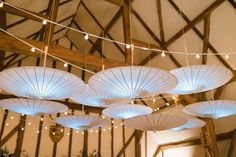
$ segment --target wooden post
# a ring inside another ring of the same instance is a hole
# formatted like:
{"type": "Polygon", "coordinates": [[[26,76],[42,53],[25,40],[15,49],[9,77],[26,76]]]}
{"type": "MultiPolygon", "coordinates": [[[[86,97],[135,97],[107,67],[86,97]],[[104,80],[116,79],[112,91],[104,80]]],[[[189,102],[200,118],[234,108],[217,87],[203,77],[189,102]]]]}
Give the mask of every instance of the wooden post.
{"type": "Polygon", "coordinates": [[[214,127],[213,120],[209,118],[202,118],[206,123],[206,124],[202,129],[202,134],[204,139],[205,139],[207,147],[206,152],[207,154],[209,151],[210,156],[213,157],[219,157],[219,153],[216,139],[215,131],[214,127]]]}
{"type": "Polygon", "coordinates": [[[226,157],[235,157],[236,155],[236,128],[233,132],[233,135],[231,141],[230,147],[228,152],[228,156],[226,157]]]}
{"type": "MultiPolygon", "coordinates": [[[[83,148],[83,153],[82,151],[83,157],[86,156],[84,157],[88,156],[88,130],[84,130],[84,135],[83,148]]],[[[85,114],[90,114],[87,112],[85,112],[85,114]]]]}
{"type": "MultiPolygon", "coordinates": [[[[73,131],[72,127],[71,129],[70,127],[70,131],[69,135],[70,133],[69,138],[69,142],[68,153],[68,157],[71,157],[72,145],[73,131]]],[[[74,110],[72,110],[72,115],[74,115],[74,110]]],[[[68,99],[67,100],[68,102],[68,99]]]]}
{"type": "MultiPolygon", "coordinates": [[[[123,123],[122,128],[122,135],[123,139],[122,137],[123,141],[123,146],[124,146],[126,141],[125,140],[125,127],[123,123]]],[[[124,149],[123,156],[124,157],[126,157],[126,154],[124,149]]],[[[123,122],[123,121],[122,120],[122,122],[123,122]]]]}
{"type": "Polygon", "coordinates": [[[25,128],[26,118],[27,116],[25,115],[23,116],[21,116],[21,117],[18,130],[18,135],[16,144],[15,153],[15,157],[20,157],[22,145],[23,144],[24,134],[25,128]]]}
{"type": "Polygon", "coordinates": [[[42,115],[41,114],[40,119],[38,130],[37,142],[36,146],[35,157],[38,157],[39,155],[40,146],[41,142],[42,130],[43,125],[44,115],[42,115]]]}
{"type": "Polygon", "coordinates": [[[135,157],[141,157],[141,144],[140,143],[143,132],[144,131],[136,130],[137,134],[136,132],[135,139],[135,157]]]}
{"type": "Polygon", "coordinates": [[[114,123],[112,122],[114,122],[112,117],[111,120],[111,157],[115,156],[114,155],[114,123]]]}

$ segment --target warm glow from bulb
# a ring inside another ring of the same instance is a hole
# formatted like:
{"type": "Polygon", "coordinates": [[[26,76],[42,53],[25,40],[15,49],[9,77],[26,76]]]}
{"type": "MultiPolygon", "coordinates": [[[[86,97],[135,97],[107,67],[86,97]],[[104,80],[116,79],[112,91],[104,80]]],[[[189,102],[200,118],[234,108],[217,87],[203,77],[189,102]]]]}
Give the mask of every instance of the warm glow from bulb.
{"type": "Polygon", "coordinates": [[[87,33],[84,37],[85,40],[88,40],[89,39],[89,35],[87,33]]]}
{"type": "Polygon", "coordinates": [[[0,7],[1,9],[4,5],[4,3],[2,2],[0,2],[0,7]]]}
{"type": "Polygon", "coordinates": [[[64,67],[68,67],[68,63],[66,61],[64,64],[64,67]]]}
{"type": "Polygon", "coordinates": [[[165,57],[166,55],[164,51],[161,53],[161,57],[165,57]]]}
{"type": "Polygon", "coordinates": [[[31,52],[35,52],[36,49],[33,47],[31,48],[31,52]]]}
{"type": "Polygon", "coordinates": [[[47,23],[47,20],[43,20],[42,23],[44,25],[48,24],[47,23]]]}
{"type": "Polygon", "coordinates": [[[197,53],[195,57],[198,59],[200,58],[200,55],[198,54],[197,53]]]}
{"type": "Polygon", "coordinates": [[[225,59],[229,59],[229,55],[227,53],[225,56],[225,59]]]}

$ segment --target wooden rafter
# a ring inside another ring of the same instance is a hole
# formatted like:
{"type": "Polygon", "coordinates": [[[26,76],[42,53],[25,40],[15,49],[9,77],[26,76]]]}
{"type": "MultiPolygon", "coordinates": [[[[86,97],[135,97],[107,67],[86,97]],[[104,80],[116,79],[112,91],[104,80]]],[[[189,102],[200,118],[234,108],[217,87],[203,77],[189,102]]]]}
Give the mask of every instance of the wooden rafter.
{"type": "Polygon", "coordinates": [[[42,14],[33,12],[25,9],[20,8],[20,10],[15,8],[7,4],[4,4],[2,8],[0,8],[0,11],[5,12],[16,15],[21,17],[25,17],[32,20],[41,22],[43,20],[38,18],[38,17],[45,19],[48,19],[48,17],[42,14]],[[32,13],[33,14],[37,16],[39,16],[37,17],[36,17],[30,14],[26,13],[26,12],[32,13]],[[23,11],[22,11],[21,10],[25,10],[23,11]],[[24,11],[25,11],[26,11],[25,13],[24,11]]]}
{"type": "Polygon", "coordinates": [[[233,133],[231,142],[228,153],[227,157],[234,157],[236,154],[235,155],[236,149],[236,130],[234,130],[233,133]]]}
{"type": "MultiPolygon", "coordinates": [[[[107,35],[107,34],[114,24],[118,19],[120,16],[122,12],[122,7],[120,7],[111,20],[106,26],[105,28],[104,26],[104,30],[100,33],[100,36],[104,36],[107,35]]],[[[102,40],[101,39],[97,39],[95,42],[94,46],[88,51],[92,54],[95,52],[96,48],[97,46],[98,48],[100,44],[101,45],[102,40]]]]}
{"type": "MultiPolygon", "coordinates": [[[[81,4],[92,18],[97,24],[100,28],[100,29],[104,30],[104,28],[97,18],[96,18],[87,6],[82,0],[81,3],[81,4]]],[[[123,55],[127,55],[126,54],[120,46],[121,45],[116,44],[118,43],[113,43],[117,48],[123,55]]],[[[107,32],[107,36],[111,39],[114,40],[114,39],[109,32],[107,32]]]]}
{"type": "MultiPolygon", "coordinates": [[[[30,52],[30,47],[22,43],[16,39],[5,34],[1,33],[0,34],[1,36],[0,41],[1,45],[0,46],[0,50],[10,51],[14,52],[18,54],[26,54],[24,55],[35,56],[37,57],[41,54],[36,52],[34,53],[30,52]]],[[[52,44],[49,48],[48,54],[54,55],[67,61],[77,65],[80,66],[85,64],[85,55],[82,54],[76,51],[68,49],[58,45],[54,45],[52,44]]],[[[87,64],[88,66],[100,69],[101,65],[101,59],[96,57],[96,56],[87,55],[87,64]]],[[[120,62],[108,59],[104,59],[103,63],[107,68],[120,66],[125,64],[122,62],[120,62]]],[[[39,41],[24,39],[27,42],[31,44],[36,47],[40,48],[43,43],[39,41]]]]}
{"type": "MultiPolygon", "coordinates": [[[[211,14],[208,14],[204,19],[204,31],[203,46],[203,54],[207,54],[209,42],[210,30],[210,24],[211,14]]],[[[206,64],[207,62],[207,55],[203,55],[202,60],[202,64],[206,64]]]]}
{"type": "Polygon", "coordinates": [[[156,0],[157,9],[159,24],[160,34],[161,42],[164,43],[165,41],[164,29],[163,24],[162,10],[161,5],[161,0],[156,0]]]}
{"type": "MultiPolygon", "coordinates": [[[[156,150],[153,155],[153,157],[157,157],[160,152],[164,150],[175,148],[187,147],[190,146],[197,145],[201,145],[202,143],[200,138],[195,138],[193,139],[189,139],[181,141],[168,143],[159,145],[156,149],[156,150]]],[[[223,133],[217,134],[216,137],[217,141],[222,141],[227,140],[232,138],[234,133],[234,129],[233,131],[231,131],[223,133]]]]}
{"type": "MultiPolygon", "coordinates": [[[[131,5],[129,1],[128,2],[123,4],[122,8],[123,26],[124,38],[124,42],[131,45],[132,44],[131,29],[130,17],[131,13],[130,5],[131,5]]],[[[130,64],[134,61],[132,61],[132,55],[131,57],[132,53],[131,55],[132,48],[126,48],[125,46],[126,57],[126,61],[129,65],[130,64]]]]}

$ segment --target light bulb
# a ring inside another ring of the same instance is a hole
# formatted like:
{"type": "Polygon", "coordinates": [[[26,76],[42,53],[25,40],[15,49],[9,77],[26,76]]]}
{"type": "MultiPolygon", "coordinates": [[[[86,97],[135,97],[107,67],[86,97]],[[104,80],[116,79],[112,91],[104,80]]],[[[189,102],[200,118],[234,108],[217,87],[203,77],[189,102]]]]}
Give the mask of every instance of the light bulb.
{"type": "Polygon", "coordinates": [[[131,101],[131,104],[134,104],[134,101],[131,101]]]}
{"type": "Polygon", "coordinates": [[[40,121],[43,121],[45,119],[41,118],[40,117],[40,121]]]}
{"type": "Polygon", "coordinates": [[[80,133],[83,134],[84,134],[84,132],[80,133]]]}
{"type": "Polygon", "coordinates": [[[4,5],[4,3],[2,2],[0,2],[0,7],[1,9],[4,5]]]}
{"type": "Polygon", "coordinates": [[[31,49],[31,52],[35,52],[35,48],[33,46],[31,49]]]}
{"type": "Polygon", "coordinates": [[[129,49],[131,48],[131,45],[130,44],[126,44],[126,48],[129,49]]]}
{"type": "Polygon", "coordinates": [[[102,119],[105,119],[105,116],[102,116],[102,119]]]}
{"type": "Polygon", "coordinates": [[[111,123],[113,124],[114,122],[112,119],[111,123]]]}
{"type": "Polygon", "coordinates": [[[39,133],[39,131],[36,132],[39,133]]]}
{"type": "Polygon", "coordinates": [[[9,126],[9,123],[6,123],[6,126],[9,126]]]}
{"type": "Polygon", "coordinates": [[[85,40],[88,40],[89,39],[89,35],[87,33],[84,37],[85,40]]]}
{"type": "Polygon", "coordinates": [[[195,57],[198,59],[200,58],[200,55],[198,54],[197,53],[195,57]]]}
{"type": "Polygon", "coordinates": [[[94,131],[97,133],[98,133],[98,130],[94,131]]]}
{"type": "Polygon", "coordinates": [[[11,116],[11,120],[15,119],[13,118],[15,117],[11,116]]]}
{"type": "Polygon", "coordinates": [[[156,99],[153,99],[153,102],[156,102],[156,99]]]}
{"type": "Polygon", "coordinates": [[[123,126],[123,123],[120,123],[121,126],[123,126]]]}
{"type": "Polygon", "coordinates": [[[67,133],[68,137],[70,134],[71,133],[67,133]]]}
{"type": "Polygon", "coordinates": [[[165,57],[166,56],[164,50],[161,54],[161,57],[165,57]]]}
{"type": "Polygon", "coordinates": [[[44,25],[48,24],[47,23],[47,20],[43,20],[42,23],[44,25]]]}
{"type": "Polygon", "coordinates": [[[66,112],[63,113],[66,115],[68,115],[68,113],[66,112]]]}
{"type": "Polygon", "coordinates": [[[106,129],[103,129],[103,131],[106,131],[106,129]]]}
{"type": "Polygon", "coordinates": [[[93,130],[90,130],[91,133],[93,133],[93,130]]]}
{"type": "Polygon", "coordinates": [[[161,109],[157,108],[158,111],[161,109]]]}
{"type": "Polygon", "coordinates": [[[51,133],[54,135],[55,135],[55,132],[51,133]]]}
{"type": "Polygon", "coordinates": [[[63,129],[61,129],[61,132],[63,132],[63,129]]]}
{"type": "Polygon", "coordinates": [[[167,103],[165,104],[168,106],[171,104],[167,103]]]}
{"type": "Polygon", "coordinates": [[[22,132],[24,129],[25,128],[21,128],[22,132]]]}
{"type": "Polygon", "coordinates": [[[155,112],[158,110],[154,109],[154,113],[155,112]]]}
{"type": "Polygon", "coordinates": [[[111,127],[107,128],[110,130],[111,130],[111,127]]]}
{"type": "Polygon", "coordinates": [[[79,132],[77,129],[76,131],[77,135],[79,132]]]}
{"type": "Polygon", "coordinates": [[[119,127],[115,126],[115,130],[116,129],[119,127]]]}
{"type": "Polygon", "coordinates": [[[45,129],[46,131],[48,127],[46,125],[45,129]]]}
{"type": "Polygon", "coordinates": [[[64,67],[68,67],[68,63],[66,61],[64,64],[64,67]]]}
{"type": "Polygon", "coordinates": [[[31,125],[31,122],[28,122],[28,125],[31,125]]]}
{"type": "Polygon", "coordinates": [[[229,59],[229,55],[227,53],[225,56],[225,59],[229,59]]]}

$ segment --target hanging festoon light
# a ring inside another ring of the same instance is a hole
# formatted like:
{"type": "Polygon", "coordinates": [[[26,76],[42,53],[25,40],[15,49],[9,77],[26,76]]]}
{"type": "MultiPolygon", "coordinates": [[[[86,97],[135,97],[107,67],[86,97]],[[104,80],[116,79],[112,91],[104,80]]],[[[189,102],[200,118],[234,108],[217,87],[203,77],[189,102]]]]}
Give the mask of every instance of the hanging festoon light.
{"type": "Polygon", "coordinates": [[[56,102],[52,101],[48,101],[36,99],[15,98],[10,98],[12,99],[8,99],[0,100],[0,107],[5,108],[11,111],[19,113],[26,115],[36,116],[36,115],[45,113],[46,114],[50,114],[55,113],[62,112],[68,109],[68,107],[63,104],[56,102]]]}
{"type": "Polygon", "coordinates": [[[96,92],[89,87],[87,84],[84,89],[81,93],[76,96],[71,98],[74,101],[78,103],[90,106],[99,107],[106,107],[115,102],[130,102],[130,99],[128,99],[114,98],[108,95],[103,93],[102,91],[98,92],[96,92]]]}
{"type": "Polygon", "coordinates": [[[84,86],[84,82],[78,77],[68,72],[56,69],[44,67],[30,66],[24,66],[12,68],[5,70],[0,73],[0,88],[8,92],[18,96],[31,98],[42,99],[63,99],[72,97],[79,93],[83,90],[84,86]]]}
{"type": "Polygon", "coordinates": [[[208,101],[200,102],[192,104],[189,105],[184,108],[183,111],[188,114],[196,116],[209,118],[213,118],[215,119],[224,117],[236,114],[236,101],[220,100],[217,100],[213,101],[208,101]]]}
{"type": "Polygon", "coordinates": [[[88,81],[89,86],[95,91],[99,92],[103,91],[106,94],[114,97],[125,98],[139,98],[158,94],[171,89],[175,87],[177,83],[177,79],[173,75],[166,71],[158,68],[143,66],[124,66],[122,67],[118,67],[105,70],[99,72],[92,76],[88,81]]]}
{"type": "Polygon", "coordinates": [[[151,108],[147,106],[135,104],[126,104],[116,103],[118,104],[113,104],[109,107],[103,110],[102,113],[106,116],[114,118],[123,119],[125,119],[137,116],[144,115],[152,113],[152,108],[151,108]]]}
{"type": "Polygon", "coordinates": [[[174,74],[178,80],[178,83],[176,87],[168,91],[168,93],[175,94],[189,94],[202,92],[211,90],[221,86],[227,83],[232,77],[232,72],[228,69],[222,66],[212,65],[191,65],[193,66],[189,66],[176,69],[170,71],[170,73],[174,74]]]}
{"type": "Polygon", "coordinates": [[[161,114],[156,113],[152,114],[146,115],[141,116],[133,117],[125,120],[124,123],[125,126],[131,128],[141,130],[150,131],[154,131],[167,130],[169,129],[178,127],[185,124],[188,121],[184,118],[179,116],[168,114],[161,114]]]}
{"type": "Polygon", "coordinates": [[[110,124],[110,121],[106,119],[103,119],[97,116],[83,115],[71,115],[69,116],[65,116],[56,118],[55,121],[57,123],[69,128],[72,128],[80,130],[84,130],[93,129],[108,125],[110,124]]]}
{"type": "Polygon", "coordinates": [[[204,121],[197,118],[187,118],[187,123],[176,128],[171,129],[169,130],[178,131],[190,129],[193,129],[200,128],[206,125],[206,121],[205,123],[204,121]]]}

